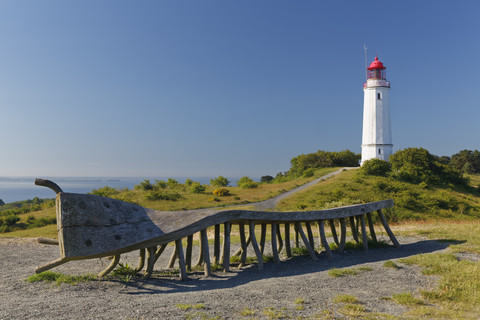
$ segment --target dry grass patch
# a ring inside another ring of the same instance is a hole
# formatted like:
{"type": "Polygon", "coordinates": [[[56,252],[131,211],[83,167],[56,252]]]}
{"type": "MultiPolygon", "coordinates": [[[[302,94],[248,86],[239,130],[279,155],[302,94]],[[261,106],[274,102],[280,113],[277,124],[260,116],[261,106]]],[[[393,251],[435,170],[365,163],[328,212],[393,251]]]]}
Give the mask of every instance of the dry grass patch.
{"type": "Polygon", "coordinates": [[[338,295],[332,299],[332,302],[337,303],[347,303],[352,304],[360,302],[358,301],[360,300],[356,297],[352,295],[346,294],[342,294],[344,295],[338,295]]]}
{"type": "Polygon", "coordinates": [[[383,267],[395,269],[399,269],[401,267],[393,261],[389,260],[387,261],[383,264],[383,267]]]}
{"type": "Polygon", "coordinates": [[[360,318],[365,316],[367,310],[362,305],[354,304],[347,304],[342,307],[343,308],[338,309],[338,312],[346,316],[354,318],[360,318]]]}

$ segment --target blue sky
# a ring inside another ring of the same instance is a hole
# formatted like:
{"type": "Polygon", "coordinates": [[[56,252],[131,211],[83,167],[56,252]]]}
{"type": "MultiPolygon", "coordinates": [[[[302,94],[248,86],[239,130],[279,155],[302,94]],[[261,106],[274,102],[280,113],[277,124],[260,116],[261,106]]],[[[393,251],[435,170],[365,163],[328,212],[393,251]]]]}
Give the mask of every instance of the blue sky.
{"type": "Polygon", "coordinates": [[[394,151],[409,147],[423,147],[438,155],[451,155],[462,149],[480,149],[480,1],[266,1],[112,1],[12,1],[0,1],[0,131],[1,145],[0,176],[244,176],[259,176],[288,170],[291,157],[320,150],[360,152],[363,99],[362,85],[365,77],[363,44],[367,43],[369,63],[376,54],[387,67],[387,78],[391,83],[390,101],[394,151]]]}

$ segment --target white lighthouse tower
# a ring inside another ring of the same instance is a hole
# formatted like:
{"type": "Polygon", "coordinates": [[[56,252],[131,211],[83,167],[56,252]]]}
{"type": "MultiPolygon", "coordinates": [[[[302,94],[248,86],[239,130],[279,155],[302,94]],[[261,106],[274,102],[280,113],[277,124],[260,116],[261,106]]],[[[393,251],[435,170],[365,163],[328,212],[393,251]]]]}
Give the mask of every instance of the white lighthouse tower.
{"type": "Polygon", "coordinates": [[[362,153],[361,164],[370,159],[375,158],[383,160],[387,160],[392,153],[392,139],[389,106],[389,98],[390,84],[386,79],[386,69],[376,56],[375,59],[367,69],[367,81],[363,84],[364,96],[363,130],[362,141],[362,153]]]}

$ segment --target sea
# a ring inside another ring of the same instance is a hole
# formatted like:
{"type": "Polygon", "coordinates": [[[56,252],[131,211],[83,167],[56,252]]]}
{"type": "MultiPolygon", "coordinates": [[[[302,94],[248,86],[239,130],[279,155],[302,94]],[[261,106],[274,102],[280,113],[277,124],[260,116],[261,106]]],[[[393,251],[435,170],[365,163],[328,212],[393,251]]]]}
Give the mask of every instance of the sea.
{"type": "MultiPolygon", "coordinates": [[[[110,177],[42,177],[42,179],[48,179],[60,186],[64,192],[79,193],[88,193],[95,189],[101,188],[105,186],[120,189],[125,188],[132,189],[146,179],[153,183],[157,180],[161,180],[168,181],[166,177],[110,177]]],[[[0,177],[0,199],[7,203],[32,199],[36,197],[41,198],[55,198],[55,193],[51,189],[34,185],[35,177],[0,177]]],[[[198,177],[196,178],[188,178],[203,184],[209,184],[210,177],[198,177]]],[[[231,181],[230,185],[235,186],[239,178],[227,178],[231,181]]],[[[184,183],[187,177],[173,177],[180,183],[184,183]]]]}

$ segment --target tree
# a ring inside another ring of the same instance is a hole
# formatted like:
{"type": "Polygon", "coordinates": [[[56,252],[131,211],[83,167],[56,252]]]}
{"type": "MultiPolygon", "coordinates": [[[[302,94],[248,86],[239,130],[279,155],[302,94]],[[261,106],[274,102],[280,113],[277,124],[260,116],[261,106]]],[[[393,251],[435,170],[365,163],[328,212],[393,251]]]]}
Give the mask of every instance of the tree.
{"type": "Polygon", "coordinates": [[[375,158],[363,162],[365,163],[360,167],[360,172],[367,175],[382,176],[386,176],[390,173],[392,169],[392,165],[389,162],[375,158]]]}
{"type": "Polygon", "coordinates": [[[466,162],[462,168],[462,170],[461,171],[465,173],[471,174],[475,173],[474,167],[473,166],[470,162],[466,162]]]}
{"type": "Polygon", "coordinates": [[[333,152],[333,158],[334,166],[339,166],[339,167],[343,166],[350,167],[358,167],[359,165],[359,161],[361,158],[361,154],[356,154],[348,149],[343,151],[337,152],[333,152]]]}
{"type": "Polygon", "coordinates": [[[220,176],[219,177],[211,179],[210,180],[210,184],[213,186],[221,187],[225,187],[229,185],[230,182],[226,177],[220,176]]]}
{"type": "Polygon", "coordinates": [[[261,183],[267,183],[271,182],[274,178],[272,176],[268,175],[264,176],[262,176],[260,180],[261,183]]]}
{"type": "Polygon", "coordinates": [[[6,205],[5,204],[4,202],[1,198],[0,200],[0,206],[6,205]]]}
{"type": "Polygon", "coordinates": [[[467,150],[461,150],[460,152],[453,155],[452,156],[450,161],[450,165],[458,170],[464,171],[463,170],[466,164],[470,163],[471,167],[469,166],[465,167],[472,171],[468,173],[480,173],[480,151],[476,150],[475,151],[467,150]]]}
{"type": "Polygon", "coordinates": [[[337,152],[332,152],[320,150],[316,152],[308,154],[302,154],[298,156],[291,159],[291,167],[288,174],[297,177],[302,176],[304,172],[310,169],[314,170],[320,168],[340,166],[344,166],[355,167],[359,165],[359,161],[361,157],[361,154],[356,154],[348,150],[337,152]]]}
{"type": "Polygon", "coordinates": [[[435,156],[429,153],[426,149],[420,148],[408,148],[403,150],[398,151],[391,156],[389,160],[392,166],[392,173],[397,179],[413,183],[418,183],[422,182],[440,184],[451,184],[464,185],[469,181],[463,177],[461,172],[452,167],[439,162],[435,156]]]}

